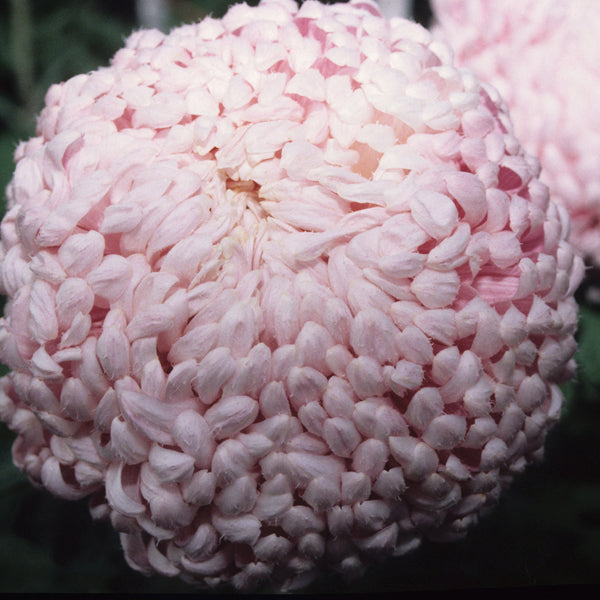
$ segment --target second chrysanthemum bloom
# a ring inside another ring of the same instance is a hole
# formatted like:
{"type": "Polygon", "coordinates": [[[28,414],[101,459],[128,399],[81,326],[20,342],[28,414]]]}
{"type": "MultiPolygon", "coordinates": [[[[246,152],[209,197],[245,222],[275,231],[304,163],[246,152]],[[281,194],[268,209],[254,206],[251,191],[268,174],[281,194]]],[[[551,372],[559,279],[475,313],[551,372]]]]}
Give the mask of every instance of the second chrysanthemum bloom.
{"type": "Polygon", "coordinates": [[[436,23],[435,34],[452,44],[457,65],[470,68],[482,79],[497,87],[509,107],[516,133],[527,151],[539,157],[542,165],[541,180],[549,185],[552,199],[566,206],[572,218],[572,241],[583,255],[599,267],[600,261],[600,54],[598,43],[600,28],[600,4],[594,0],[507,0],[500,2],[484,0],[433,0],[436,23]]]}

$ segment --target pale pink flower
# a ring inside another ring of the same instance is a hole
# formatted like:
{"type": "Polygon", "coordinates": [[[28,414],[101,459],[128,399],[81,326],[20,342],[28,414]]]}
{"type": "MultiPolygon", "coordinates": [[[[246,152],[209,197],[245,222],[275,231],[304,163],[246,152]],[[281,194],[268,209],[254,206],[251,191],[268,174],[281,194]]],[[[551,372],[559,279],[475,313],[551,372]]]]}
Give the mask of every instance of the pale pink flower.
{"type": "Polygon", "coordinates": [[[452,45],[457,64],[474,70],[478,76],[496,87],[508,105],[516,134],[527,151],[539,157],[542,167],[541,180],[549,186],[552,198],[566,206],[572,217],[572,243],[590,260],[600,266],[600,47],[597,40],[600,29],[600,6],[596,0],[504,0],[500,2],[488,0],[432,0],[436,21],[434,32],[452,45]]]}
{"type": "Polygon", "coordinates": [[[419,25],[402,19],[383,20],[371,0],[326,6],[314,1],[265,0],[256,8],[236,4],[221,21],[210,18],[164,35],[156,31],[136,31],[107,67],[50,88],[35,138],[19,145],[2,234],[1,282],[9,301],[0,328],[0,357],[13,371],[1,381],[0,416],[17,434],[13,460],[36,483],[65,498],[89,497],[92,516],[111,519],[132,568],[213,586],[226,582],[243,590],[268,580],[285,590],[303,587],[323,568],[354,577],[375,558],[406,553],[425,539],[452,540],[462,536],[528,461],[540,458],[546,433],[559,416],[562,396],[557,384],[574,372],[576,309],[572,296],[584,268],[567,241],[567,212],[549,201],[536,160],[522,150],[495,90],[449,63],[449,51],[419,25]]]}

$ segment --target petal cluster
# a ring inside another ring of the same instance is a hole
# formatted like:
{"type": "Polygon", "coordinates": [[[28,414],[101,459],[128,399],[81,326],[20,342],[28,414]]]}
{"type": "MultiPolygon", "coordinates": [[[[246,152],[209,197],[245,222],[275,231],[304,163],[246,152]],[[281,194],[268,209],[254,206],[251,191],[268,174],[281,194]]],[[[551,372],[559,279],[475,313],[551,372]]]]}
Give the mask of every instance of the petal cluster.
{"type": "Polygon", "coordinates": [[[449,42],[454,47],[456,63],[474,70],[480,78],[496,86],[509,107],[516,134],[527,150],[540,158],[542,169],[541,179],[550,187],[552,199],[566,206],[572,217],[572,241],[583,254],[596,264],[600,264],[600,231],[597,224],[600,214],[600,137],[600,72],[597,33],[600,29],[600,12],[598,3],[593,0],[570,2],[566,0],[510,0],[505,2],[434,0],[433,5],[437,23],[435,33],[449,42]]]}
{"type": "Polygon", "coordinates": [[[557,384],[574,373],[576,309],[572,296],[584,269],[567,240],[569,220],[565,210],[550,202],[536,161],[522,150],[496,91],[451,64],[448,49],[415,22],[382,19],[371,0],[328,6],[315,1],[264,0],[258,7],[234,5],[222,20],[208,19],[170,32],[137,31],[109,66],[50,87],[34,138],[18,146],[7,214],[1,224],[1,283],[8,300],[0,328],[0,357],[13,371],[1,380],[0,416],[17,434],[12,457],[32,481],[67,499],[89,497],[93,517],[110,519],[120,536],[127,561],[134,568],[212,586],[227,583],[244,590],[267,580],[285,590],[304,586],[323,568],[354,576],[376,558],[408,552],[424,538],[447,541],[462,536],[525,465],[541,456],[545,434],[559,416],[562,398],[557,384]]]}

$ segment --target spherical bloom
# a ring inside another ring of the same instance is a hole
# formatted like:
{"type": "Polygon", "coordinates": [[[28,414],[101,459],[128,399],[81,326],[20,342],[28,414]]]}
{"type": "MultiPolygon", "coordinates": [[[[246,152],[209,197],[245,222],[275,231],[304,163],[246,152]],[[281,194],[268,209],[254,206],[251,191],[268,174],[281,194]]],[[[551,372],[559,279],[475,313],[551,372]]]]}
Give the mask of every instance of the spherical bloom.
{"type": "Polygon", "coordinates": [[[209,18],[164,35],[156,31],[136,31],[107,67],[50,88],[35,138],[19,145],[2,234],[1,281],[9,300],[0,327],[0,357],[13,371],[1,381],[0,415],[17,434],[13,460],[35,482],[64,498],[90,497],[92,515],[113,521],[131,567],[213,586],[225,582],[244,590],[267,579],[287,590],[305,585],[322,567],[353,576],[374,558],[408,552],[423,539],[450,540],[462,535],[528,461],[540,457],[546,432],[559,416],[562,399],[557,383],[572,374],[576,309],[572,296],[584,268],[567,241],[568,214],[549,200],[536,160],[522,150],[497,93],[448,61],[449,51],[419,25],[402,19],[384,20],[370,0],[327,6],[314,1],[264,0],[257,8],[235,5],[222,20],[209,18]]]}
{"type": "Polygon", "coordinates": [[[586,256],[600,267],[600,49],[597,38],[600,27],[600,6],[596,0],[507,0],[500,2],[481,0],[432,0],[437,23],[435,32],[453,45],[457,65],[472,68],[479,77],[497,87],[509,108],[515,131],[527,151],[539,157],[542,167],[541,180],[548,185],[553,199],[567,207],[572,217],[572,243],[586,256]]]}

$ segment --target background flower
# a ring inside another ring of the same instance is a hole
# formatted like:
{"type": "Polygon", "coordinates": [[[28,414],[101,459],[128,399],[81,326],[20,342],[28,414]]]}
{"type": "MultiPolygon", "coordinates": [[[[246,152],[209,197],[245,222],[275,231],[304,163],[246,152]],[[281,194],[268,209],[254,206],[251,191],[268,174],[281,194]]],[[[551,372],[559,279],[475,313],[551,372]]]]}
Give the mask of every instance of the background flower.
{"type": "MultiPolygon", "coordinates": [[[[419,556],[418,560],[407,557],[398,562],[397,567],[404,570],[405,574],[415,570],[423,572],[423,582],[427,582],[427,585],[432,585],[428,582],[430,575],[428,571],[426,574],[426,567],[422,566],[422,560],[423,556],[422,552],[419,556]],[[406,567],[410,564],[410,570],[406,567]],[[403,567],[402,565],[408,565],[403,567]]],[[[452,563],[451,561],[445,560],[443,566],[440,567],[439,561],[434,560],[433,558],[431,566],[435,565],[435,568],[438,572],[443,571],[447,574],[447,585],[452,585],[453,583],[457,583],[456,576],[456,572],[449,567],[452,563]]],[[[515,561],[508,570],[517,576],[523,575],[522,565],[519,561],[519,553],[510,557],[515,559],[515,561]]],[[[489,579],[485,578],[485,574],[480,571],[478,572],[472,572],[465,576],[466,578],[473,577],[469,582],[477,582],[479,577],[482,584],[488,584],[489,579]]],[[[458,552],[455,545],[447,553],[455,556],[464,557],[469,554],[470,550],[464,550],[465,554],[461,554],[460,548],[469,548],[469,546],[459,545],[459,549],[458,552]]],[[[442,547],[436,547],[429,556],[439,556],[440,551],[443,555],[446,551],[442,547]]],[[[503,532],[500,527],[495,532],[495,540],[502,539],[503,532]]],[[[380,571],[377,576],[385,578],[390,576],[388,572],[386,575],[385,571],[380,571]]],[[[504,517],[510,520],[511,516],[514,517],[510,510],[504,517]]],[[[128,585],[123,579],[120,584],[125,586],[128,585]]],[[[539,518],[539,513],[536,511],[536,518],[539,518]]],[[[533,484],[531,489],[535,489],[535,484],[533,484]]],[[[68,510],[71,514],[71,507],[69,506],[68,510]]],[[[493,574],[489,573],[490,578],[494,576],[493,574]]],[[[60,522],[60,519],[54,519],[55,521],[60,522]]],[[[444,578],[442,573],[440,581],[444,578]]],[[[506,560],[511,560],[507,556],[506,560]]],[[[115,585],[113,580],[111,585],[115,585]]],[[[581,565],[577,568],[582,569],[581,565]]],[[[461,580],[464,584],[465,579],[461,580]]],[[[476,535],[476,529],[473,533],[476,535]]],[[[396,577],[396,571],[393,576],[396,577]]],[[[485,523],[483,525],[485,528],[485,523]]]]}
{"type": "Polygon", "coordinates": [[[472,69],[481,77],[497,87],[509,106],[516,133],[528,151],[539,157],[543,168],[541,179],[549,185],[553,197],[568,208],[573,222],[571,239],[588,258],[598,265],[600,261],[600,134],[600,74],[597,36],[600,29],[600,6],[593,0],[575,2],[543,0],[492,2],[485,0],[434,0],[433,5],[437,22],[436,31],[454,47],[457,63],[472,69]]]}

